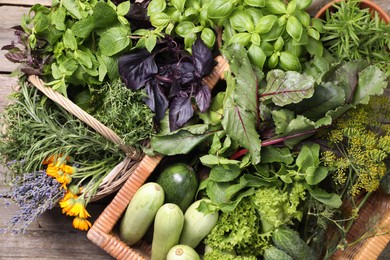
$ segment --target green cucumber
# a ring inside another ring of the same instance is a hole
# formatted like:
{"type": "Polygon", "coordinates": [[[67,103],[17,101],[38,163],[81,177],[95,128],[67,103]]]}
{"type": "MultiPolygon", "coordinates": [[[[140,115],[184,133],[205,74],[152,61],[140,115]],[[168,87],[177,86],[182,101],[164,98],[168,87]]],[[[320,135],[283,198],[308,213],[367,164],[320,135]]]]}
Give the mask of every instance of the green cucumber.
{"type": "Polygon", "coordinates": [[[175,246],[170,249],[167,255],[167,260],[200,260],[200,256],[198,254],[192,247],[186,245],[182,245],[180,244],[175,246]]]}
{"type": "Polygon", "coordinates": [[[152,244],[151,256],[151,260],[165,260],[167,256],[169,250],[174,246],[178,244],[180,236],[183,226],[184,222],[184,218],[182,210],[176,205],[172,203],[166,203],[158,210],[155,217],[154,226],[154,230],[152,244]]]}
{"type": "Polygon", "coordinates": [[[199,211],[197,209],[202,201],[208,201],[204,199],[205,200],[199,200],[190,205],[190,206],[186,211],[184,215],[184,226],[181,234],[179,243],[190,246],[190,247],[195,248],[201,241],[204,238],[209,234],[211,230],[216,224],[218,220],[218,215],[219,217],[218,211],[206,214],[199,211]]]}
{"type": "Polygon", "coordinates": [[[316,260],[317,258],[313,249],[308,246],[300,237],[298,232],[289,228],[284,226],[280,226],[273,232],[272,236],[272,240],[277,248],[285,252],[295,260],[305,259],[306,260],[316,260]]]}
{"type": "Polygon", "coordinates": [[[132,245],[138,242],[145,234],[153,222],[155,215],[159,208],[163,205],[164,201],[164,192],[162,188],[159,184],[153,182],[149,182],[141,186],[135,194],[130,202],[122,219],[120,225],[119,234],[122,241],[129,245],[132,245]]]}
{"type": "Polygon", "coordinates": [[[285,252],[273,246],[271,246],[265,250],[263,257],[264,257],[264,260],[293,260],[293,258],[285,252]]]}
{"type": "Polygon", "coordinates": [[[198,187],[198,180],[195,172],[192,167],[186,164],[182,163],[176,163],[169,166],[162,171],[156,182],[160,184],[164,190],[165,194],[165,203],[172,203],[178,205],[184,213],[188,207],[193,203],[198,187]]]}

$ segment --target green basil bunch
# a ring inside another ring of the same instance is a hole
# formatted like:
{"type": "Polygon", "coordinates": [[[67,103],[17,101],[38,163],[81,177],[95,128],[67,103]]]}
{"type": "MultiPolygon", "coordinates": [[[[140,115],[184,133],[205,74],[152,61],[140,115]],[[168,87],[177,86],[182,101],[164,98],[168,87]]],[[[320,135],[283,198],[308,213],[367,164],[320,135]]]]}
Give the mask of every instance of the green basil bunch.
{"type": "Polygon", "coordinates": [[[246,47],[252,63],[261,69],[271,69],[279,67],[288,70],[301,71],[302,57],[306,54],[322,56],[323,47],[319,37],[322,30],[322,21],[315,19],[311,19],[305,9],[311,4],[312,0],[293,0],[286,3],[281,0],[216,0],[212,1],[198,0],[152,0],[149,5],[148,10],[152,24],[157,31],[169,34],[175,33],[179,36],[184,38],[186,48],[190,48],[198,33],[203,41],[210,47],[214,46],[216,38],[214,29],[218,27],[223,28],[223,46],[237,43],[246,47]]]}
{"type": "Polygon", "coordinates": [[[214,23],[207,15],[210,1],[204,0],[152,0],[148,7],[148,14],[150,17],[151,24],[155,27],[158,32],[163,32],[167,34],[171,34],[174,33],[183,38],[184,38],[185,48],[190,51],[192,45],[195,41],[198,33],[206,45],[211,48],[213,47],[216,41],[216,35],[213,29],[214,23]]]}

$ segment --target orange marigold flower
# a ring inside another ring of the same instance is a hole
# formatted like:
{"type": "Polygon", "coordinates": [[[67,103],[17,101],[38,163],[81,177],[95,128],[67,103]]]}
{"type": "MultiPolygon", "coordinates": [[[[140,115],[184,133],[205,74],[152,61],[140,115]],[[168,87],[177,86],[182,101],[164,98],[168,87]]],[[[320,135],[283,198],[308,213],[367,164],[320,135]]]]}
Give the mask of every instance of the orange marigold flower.
{"type": "Polygon", "coordinates": [[[46,174],[49,176],[54,177],[52,178],[57,178],[59,175],[59,168],[52,163],[48,164],[48,166],[46,170],[46,174]]]}
{"type": "Polygon", "coordinates": [[[69,189],[68,190],[64,196],[60,201],[61,202],[71,199],[76,199],[78,198],[77,194],[72,193],[69,189]]]}
{"type": "Polygon", "coordinates": [[[80,230],[85,231],[86,231],[92,226],[90,222],[84,218],[78,217],[76,217],[73,221],[73,227],[80,230]]]}
{"type": "MultiPolygon", "coordinates": [[[[56,154],[52,155],[46,158],[46,159],[41,163],[45,165],[56,162],[59,158],[63,157],[63,154],[56,154]]],[[[68,156],[66,156],[65,160],[67,161],[71,158],[68,156]]]]}
{"type": "Polygon", "coordinates": [[[80,197],[76,199],[74,204],[72,207],[66,214],[70,216],[77,216],[81,218],[85,218],[90,217],[90,215],[85,208],[85,202],[83,198],[80,197]]]}
{"type": "Polygon", "coordinates": [[[76,168],[65,164],[62,164],[60,167],[62,171],[68,174],[72,174],[76,172],[76,168]]]}
{"type": "Polygon", "coordinates": [[[70,199],[62,200],[59,202],[60,206],[62,209],[62,213],[66,214],[72,209],[76,202],[76,199],[74,198],[68,198],[70,199]]]}

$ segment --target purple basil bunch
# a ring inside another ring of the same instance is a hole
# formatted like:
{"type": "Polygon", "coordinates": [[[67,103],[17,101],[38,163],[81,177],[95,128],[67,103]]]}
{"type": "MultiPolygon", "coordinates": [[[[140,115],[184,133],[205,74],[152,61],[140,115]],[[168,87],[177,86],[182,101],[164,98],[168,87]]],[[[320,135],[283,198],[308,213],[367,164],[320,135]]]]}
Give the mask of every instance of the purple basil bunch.
{"type": "Polygon", "coordinates": [[[166,37],[163,41],[157,44],[152,53],[149,52],[145,49],[138,49],[129,54],[122,56],[119,60],[119,72],[122,79],[128,88],[132,90],[136,90],[144,88],[147,95],[145,102],[156,115],[157,122],[160,122],[165,116],[168,109],[170,131],[174,131],[183,126],[193,115],[196,108],[201,112],[205,112],[209,107],[211,100],[210,88],[206,85],[202,83],[202,78],[210,74],[214,66],[214,60],[211,50],[205,45],[201,39],[197,39],[192,48],[192,55],[182,49],[178,43],[170,37],[166,37]]]}

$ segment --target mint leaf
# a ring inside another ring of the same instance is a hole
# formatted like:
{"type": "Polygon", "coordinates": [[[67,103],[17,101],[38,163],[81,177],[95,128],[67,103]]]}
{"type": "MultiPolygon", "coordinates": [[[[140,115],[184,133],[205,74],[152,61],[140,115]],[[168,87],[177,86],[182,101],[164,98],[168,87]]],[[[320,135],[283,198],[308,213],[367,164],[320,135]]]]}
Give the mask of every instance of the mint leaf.
{"type": "Polygon", "coordinates": [[[62,6],[64,6],[68,11],[71,15],[79,20],[83,18],[83,14],[82,16],[81,10],[77,4],[74,0],[62,0],[62,6]]]}
{"type": "Polygon", "coordinates": [[[94,25],[92,16],[89,16],[84,19],[75,22],[71,29],[72,29],[74,35],[81,38],[86,38],[90,35],[94,28],[94,25]]]}
{"type": "Polygon", "coordinates": [[[76,50],[77,48],[77,42],[75,37],[73,33],[70,29],[67,29],[64,34],[63,39],[63,41],[65,48],[68,48],[72,50],[76,50]]]}
{"type": "Polygon", "coordinates": [[[64,7],[60,6],[53,12],[52,16],[52,23],[56,28],[56,29],[61,31],[65,31],[67,27],[66,26],[65,24],[66,10],[64,7]]]}
{"type": "Polygon", "coordinates": [[[114,27],[109,29],[102,34],[100,39],[99,42],[99,46],[101,53],[102,54],[106,56],[111,56],[118,53],[123,50],[129,47],[131,42],[130,38],[128,37],[129,35],[129,30],[123,27],[114,27]]]}
{"type": "Polygon", "coordinates": [[[93,16],[92,14],[94,26],[96,28],[107,28],[111,27],[116,23],[120,21],[117,18],[117,14],[113,8],[108,4],[104,2],[98,2],[94,8],[93,11],[93,16]]]}
{"type": "Polygon", "coordinates": [[[212,167],[210,173],[209,178],[214,181],[219,182],[225,182],[232,181],[238,177],[240,175],[241,171],[238,165],[233,164],[225,165],[219,164],[221,165],[216,165],[212,167]]]}

